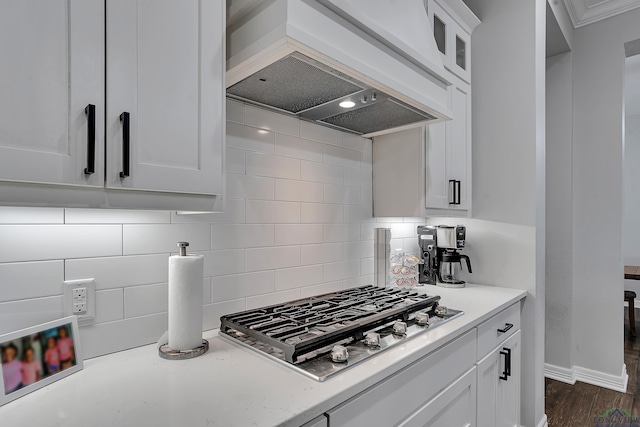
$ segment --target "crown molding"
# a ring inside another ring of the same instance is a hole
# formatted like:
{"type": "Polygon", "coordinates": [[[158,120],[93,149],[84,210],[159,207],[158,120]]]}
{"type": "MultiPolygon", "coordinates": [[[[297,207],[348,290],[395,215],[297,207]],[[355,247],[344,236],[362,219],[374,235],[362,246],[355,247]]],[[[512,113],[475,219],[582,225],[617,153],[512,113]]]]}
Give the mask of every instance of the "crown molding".
{"type": "Polygon", "coordinates": [[[640,0],[563,0],[569,13],[574,28],[578,28],[622,13],[640,7],[640,0]]]}

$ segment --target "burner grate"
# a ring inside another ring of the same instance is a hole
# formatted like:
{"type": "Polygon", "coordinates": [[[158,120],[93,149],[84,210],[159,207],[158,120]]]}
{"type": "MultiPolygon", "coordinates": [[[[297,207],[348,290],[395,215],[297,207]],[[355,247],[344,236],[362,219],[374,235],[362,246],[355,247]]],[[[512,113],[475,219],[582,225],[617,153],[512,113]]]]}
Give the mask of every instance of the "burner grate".
{"type": "Polygon", "coordinates": [[[378,288],[371,286],[365,286],[336,293],[332,293],[229,315],[222,316],[220,330],[227,335],[240,333],[248,340],[255,340],[282,352],[284,361],[294,364],[303,355],[322,349],[335,343],[362,339],[365,332],[397,320],[407,321],[410,314],[420,311],[433,312],[438,304],[440,296],[429,296],[408,290],[396,288],[378,288]]]}

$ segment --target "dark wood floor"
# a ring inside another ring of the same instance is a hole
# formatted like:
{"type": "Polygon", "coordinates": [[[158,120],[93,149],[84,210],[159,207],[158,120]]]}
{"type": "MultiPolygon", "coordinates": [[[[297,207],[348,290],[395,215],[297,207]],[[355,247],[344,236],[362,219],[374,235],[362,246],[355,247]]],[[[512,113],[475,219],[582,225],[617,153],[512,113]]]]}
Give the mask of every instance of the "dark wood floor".
{"type": "MultiPolygon", "coordinates": [[[[633,417],[640,417],[640,389],[639,385],[640,375],[639,367],[640,353],[640,336],[634,338],[630,336],[627,312],[625,308],[625,326],[624,357],[629,378],[627,392],[622,393],[579,382],[574,385],[570,385],[546,378],[546,388],[545,411],[548,418],[548,426],[553,427],[582,427],[594,425],[594,417],[601,415],[609,409],[623,409],[629,412],[633,417]]],[[[635,326],[640,334],[640,325],[635,326]]]]}

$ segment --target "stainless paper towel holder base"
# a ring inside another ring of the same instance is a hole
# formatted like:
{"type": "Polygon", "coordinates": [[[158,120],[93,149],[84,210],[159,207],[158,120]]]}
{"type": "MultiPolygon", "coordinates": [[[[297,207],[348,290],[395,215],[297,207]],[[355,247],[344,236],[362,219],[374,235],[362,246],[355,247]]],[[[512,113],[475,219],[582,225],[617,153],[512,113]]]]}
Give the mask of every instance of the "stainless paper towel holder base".
{"type": "Polygon", "coordinates": [[[158,351],[161,358],[169,360],[184,360],[194,358],[201,355],[206,353],[209,349],[209,342],[203,338],[201,345],[193,349],[187,350],[174,350],[169,347],[168,344],[164,344],[159,347],[158,351]]]}

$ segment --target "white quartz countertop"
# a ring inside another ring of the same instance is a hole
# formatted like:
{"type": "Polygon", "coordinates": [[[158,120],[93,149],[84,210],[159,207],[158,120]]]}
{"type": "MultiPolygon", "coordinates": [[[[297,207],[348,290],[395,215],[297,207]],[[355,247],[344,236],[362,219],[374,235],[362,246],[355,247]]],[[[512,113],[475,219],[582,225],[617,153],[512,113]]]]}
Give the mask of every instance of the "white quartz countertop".
{"type": "Polygon", "coordinates": [[[464,315],[407,341],[405,345],[396,347],[320,383],[267,358],[218,337],[218,330],[206,331],[204,336],[210,343],[209,353],[194,359],[181,361],[169,361],[159,358],[155,345],[149,345],[85,361],[84,370],[0,407],[0,425],[10,427],[56,426],[73,427],[100,426],[277,426],[298,426],[312,419],[466,332],[488,318],[526,296],[526,291],[486,286],[468,285],[464,288],[454,289],[425,286],[426,293],[441,295],[441,304],[456,309],[464,310],[464,315]]]}

